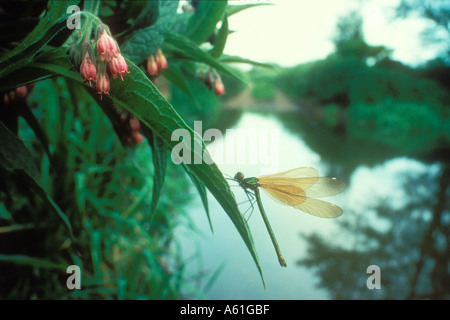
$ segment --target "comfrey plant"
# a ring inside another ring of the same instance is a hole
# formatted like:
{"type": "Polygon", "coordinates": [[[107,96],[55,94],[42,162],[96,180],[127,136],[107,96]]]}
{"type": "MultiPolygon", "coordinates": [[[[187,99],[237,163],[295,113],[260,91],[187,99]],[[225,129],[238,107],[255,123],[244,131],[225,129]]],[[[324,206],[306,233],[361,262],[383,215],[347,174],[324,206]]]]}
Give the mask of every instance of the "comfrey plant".
{"type": "Polygon", "coordinates": [[[129,73],[128,66],[125,60],[121,54],[119,46],[116,41],[112,36],[108,26],[100,22],[99,18],[95,17],[94,21],[98,24],[93,39],[92,37],[91,28],[86,28],[83,35],[72,42],[68,47],[68,52],[71,59],[79,71],[84,81],[89,81],[90,86],[95,81],[97,91],[100,95],[109,94],[110,86],[110,75],[115,80],[119,75],[123,82],[124,76],[129,73]]]}
{"type": "MultiPolygon", "coordinates": [[[[158,237],[167,237],[159,230],[167,224],[159,222],[159,211],[168,219],[177,202],[169,192],[171,186],[180,187],[180,178],[167,174],[172,151],[178,147],[185,147],[177,170],[184,170],[201,197],[207,218],[210,223],[207,190],[212,194],[232,221],[255,263],[262,279],[262,273],[250,230],[237,205],[228,183],[215,162],[201,157],[208,154],[206,144],[187,123],[186,119],[202,120],[213,118],[219,113],[220,103],[226,87],[230,97],[246,84],[246,79],[232,64],[238,63],[263,64],[248,59],[223,54],[229,32],[228,17],[254,5],[231,5],[226,1],[191,1],[191,5],[183,5],[184,1],[48,0],[31,2],[15,5],[0,3],[0,17],[4,26],[14,28],[14,33],[0,38],[0,158],[0,220],[6,233],[23,228],[27,230],[21,238],[33,244],[7,241],[11,255],[1,262],[21,264],[39,262],[40,272],[24,274],[12,267],[8,273],[9,287],[0,278],[0,299],[11,293],[25,293],[25,298],[61,297],[60,281],[44,273],[44,268],[65,270],[72,265],[94,266],[94,270],[82,266],[82,281],[100,283],[95,297],[123,298],[136,297],[158,298],[160,285],[170,283],[165,267],[166,249],[158,237]],[[121,272],[129,267],[118,251],[144,257],[143,266],[132,270],[143,270],[144,274],[124,276],[121,272]],[[136,160],[145,153],[148,146],[152,155],[144,160],[151,166],[124,167],[126,155],[136,160]],[[120,271],[120,293],[103,291],[110,283],[110,276],[118,280],[120,271]],[[180,131],[194,139],[173,140],[172,134],[180,131]],[[133,281],[150,285],[144,290],[132,291],[142,287],[133,281]],[[125,246],[118,240],[130,235],[125,246]],[[117,141],[127,150],[125,154],[117,141]],[[28,250],[35,245],[39,250],[28,250]],[[123,262],[123,268],[115,268],[123,262]]],[[[169,294],[164,291],[164,298],[177,296],[175,292],[169,294]]],[[[69,295],[67,289],[64,285],[62,294],[69,295]]]]}

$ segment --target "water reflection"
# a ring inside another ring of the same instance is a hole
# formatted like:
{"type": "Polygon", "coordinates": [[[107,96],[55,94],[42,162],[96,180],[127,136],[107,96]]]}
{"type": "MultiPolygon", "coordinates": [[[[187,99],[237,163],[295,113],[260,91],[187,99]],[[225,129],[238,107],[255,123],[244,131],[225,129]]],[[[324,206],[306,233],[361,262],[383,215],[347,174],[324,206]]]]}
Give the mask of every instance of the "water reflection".
{"type": "Polygon", "coordinates": [[[403,159],[395,159],[373,169],[359,168],[352,177],[349,203],[347,207],[346,216],[338,222],[339,234],[331,243],[324,235],[313,234],[305,235],[304,239],[308,244],[307,258],[299,260],[300,265],[314,268],[319,276],[321,287],[327,288],[333,299],[403,299],[410,298],[449,299],[448,258],[448,227],[449,213],[440,202],[449,182],[449,172],[438,165],[427,166],[411,160],[403,159]],[[368,290],[366,284],[368,276],[362,272],[368,265],[378,265],[381,271],[381,290],[368,290]],[[355,190],[363,186],[363,190],[355,190]]]}
{"type": "MultiPolygon", "coordinates": [[[[201,205],[188,209],[195,225],[204,233],[200,239],[185,230],[181,231],[179,241],[186,256],[200,252],[202,264],[190,266],[192,272],[198,268],[211,272],[223,267],[207,293],[209,299],[365,299],[449,298],[449,234],[450,218],[446,199],[449,180],[449,169],[438,164],[424,164],[418,161],[401,157],[392,158],[391,150],[381,150],[371,146],[357,146],[342,142],[342,136],[324,131],[310,123],[306,128],[299,118],[288,114],[280,116],[244,113],[233,128],[239,129],[260,128],[277,131],[279,143],[272,147],[272,154],[277,156],[278,171],[304,166],[316,167],[321,176],[334,175],[347,181],[348,187],[343,193],[329,200],[344,209],[344,214],[337,219],[321,219],[279,204],[262,193],[264,206],[288,265],[286,269],[280,267],[259,212],[255,211],[248,221],[267,285],[264,292],[258,273],[249,253],[228,217],[213,198],[209,199],[214,235],[209,232],[209,226],[201,205]],[[368,265],[379,265],[381,272],[381,289],[368,290],[366,283],[369,276],[366,272],[368,265]]],[[[233,176],[238,170],[249,176],[271,173],[246,157],[230,162],[226,161],[228,135],[223,139],[213,142],[208,147],[214,159],[223,159],[217,163],[223,172],[233,176]]],[[[242,190],[235,188],[234,192],[238,202],[247,200],[242,190]]],[[[245,211],[249,204],[243,204],[240,210],[245,211]]]]}

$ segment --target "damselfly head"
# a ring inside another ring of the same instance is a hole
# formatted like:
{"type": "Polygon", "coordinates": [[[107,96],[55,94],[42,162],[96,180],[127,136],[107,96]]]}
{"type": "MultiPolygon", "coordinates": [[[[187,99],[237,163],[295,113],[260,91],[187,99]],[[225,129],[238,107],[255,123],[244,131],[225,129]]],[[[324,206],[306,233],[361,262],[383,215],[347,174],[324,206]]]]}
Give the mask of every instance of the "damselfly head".
{"type": "Polygon", "coordinates": [[[239,181],[242,181],[244,177],[244,174],[240,172],[238,172],[237,174],[236,172],[235,178],[234,176],[235,180],[239,181]]]}

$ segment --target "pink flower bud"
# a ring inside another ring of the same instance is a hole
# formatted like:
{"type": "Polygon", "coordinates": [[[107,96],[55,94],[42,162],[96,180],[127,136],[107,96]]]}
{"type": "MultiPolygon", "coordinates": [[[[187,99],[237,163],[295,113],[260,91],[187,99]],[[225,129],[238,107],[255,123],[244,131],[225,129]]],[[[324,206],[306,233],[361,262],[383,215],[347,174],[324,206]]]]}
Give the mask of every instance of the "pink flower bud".
{"type": "Polygon", "coordinates": [[[110,85],[109,78],[105,73],[99,73],[97,76],[96,80],[96,84],[97,92],[102,95],[103,93],[108,94],[109,94],[110,85]]]}
{"type": "Polygon", "coordinates": [[[132,117],[129,121],[131,129],[133,130],[131,131],[139,131],[140,129],[140,124],[139,120],[135,117],[132,117]]]}
{"type": "Polygon", "coordinates": [[[88,53],[86,53],[83,62],[80,67],[80,73],[83,78],[84,81],[89,81],[90,86],[91,85],[91,81],[95,81],[96,77],[96,68],[93,62],[88,53]]]}
{"type": "Polygon", "coordinates": [[[157,75],[159,72],[157,63],[156,63],[154,55],[150,55],[147,60],[147,70],[148,74],[153,75],[157,75]]]}
{"type": "Polygon", "coordinates": [[[137,132],[133,132],[132,135],[132,137],[135,143],[139,143],[138,144],[143,142],[143,138],[142,134],[141,134],[137,132]]]}
{"type": "Polygon", "coordinates": [[[225,93],[225,89],[223,84],[220,78],[216,78],[215,83],[215,92],[216,96],[220,96],[224,94],[225,93]]]}
{"type": "Polygon", "coordinates": [[[155,56],[155,60],[158,67],[158,72],[160,72],[162,70],[167,69],[168,65],[167,60],[163,54],[160,48],[159,47],[156,51],[155,56]]]}
{"type": "Polygon", "coordinates": [[[28,90],[26,85],[18,87],[15,90],[16,96],[20,98],[25,98],[28,94],[28,90]]]}
{"type": "Polygon", "coordinates": [[[115,40],[109,35],[105,29],[104,29],[102,33],[98,35],[97,46],[97,48],[100,58],[101,61],[111,61],[118,53],[117,44],[115,40]]]}
{"type": "Polygon", "coordinates": [[[129,73],[128,68],[128,66],[125,60],[121,54],[119,53],[117,56],[112,59],[109,63],[110,71],[114,80],[119,74],[123,82],[123,76],[127,73],[129,73]]]}

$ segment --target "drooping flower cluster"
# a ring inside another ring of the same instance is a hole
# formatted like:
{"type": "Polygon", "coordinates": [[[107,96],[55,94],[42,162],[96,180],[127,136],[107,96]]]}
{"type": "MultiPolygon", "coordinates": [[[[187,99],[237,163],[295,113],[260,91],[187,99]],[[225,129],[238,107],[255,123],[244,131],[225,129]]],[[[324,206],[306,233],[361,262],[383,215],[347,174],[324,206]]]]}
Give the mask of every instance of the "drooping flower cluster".
{"type": "Polygon", "coordinates": [[[113,104],[114,109],[116,113],[119,118],[120,125],[119,134],[123,143],[129,146],[132,146],[136,144],[142,143],[144,138],[140,131],[141,129],[141,125],[139,119],[121,107],[113,104]]]}
{"type": "Polygon", "coordinates": [[[208,71],[204,72],[200,72],[198,75],[199,79],[211,90],[215,89],[214,90],[214,93],[219,97],[225,93],[225,88],[221,78],[219,74],[213,69],[209,69],[208,71]]]}
{"type": "Polygon", "coordinates": [[[120,53],[120,49],[115,39],[112,37],[108,27],[101,23],[97,28],[95,43],[97,54],[95,54],[90,41],[85,40],[81,43],[76,43],[70,48],[69,53],[74,62],[79,68],[80,73],[84,81],[89,81],[89,86],[95,81],[97,90],[102,99],[103,94],[109,94],[110,84],[110,76],[116,79],[119,75],[122,81],[125,75],[129,73],[127,64],[124,58],[120,53]]]}
{"type": "Polygon", "coordinates": [[[148,73],[151,77],[152,81],[156,82],[157,77],[162,70],[167,69],[168,65],[167,60],[162,51],[160,48],[157,48],[155,52],[148,57],[147,62],[146,68],[148,73]]]}
{"type": "Polygon", "coordinates": [[[34,83],[29,83],[31,84],[24,85],[3,93],[3,101],[4,105],[10,105],[15,103],[26,98],[33,88],[34,87],[34,83]]]}
{"type": "Polygon", "coordinates": [[[137,143],[142,143],[143,141],[143,137],[141,133],[140,132],[140,124],[139,120],[135,117],[131,117],[129,120],[130,128],[131,128],[131,132],[130,136],[128,136],[127,140],[126,140],[128,144],[137,143]]]}

